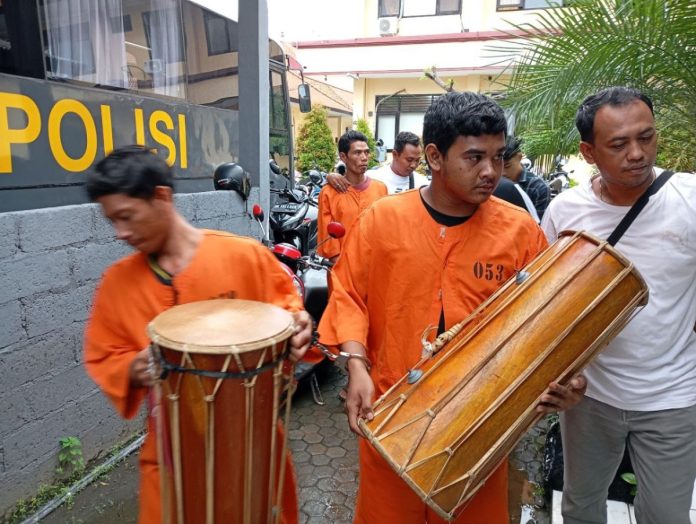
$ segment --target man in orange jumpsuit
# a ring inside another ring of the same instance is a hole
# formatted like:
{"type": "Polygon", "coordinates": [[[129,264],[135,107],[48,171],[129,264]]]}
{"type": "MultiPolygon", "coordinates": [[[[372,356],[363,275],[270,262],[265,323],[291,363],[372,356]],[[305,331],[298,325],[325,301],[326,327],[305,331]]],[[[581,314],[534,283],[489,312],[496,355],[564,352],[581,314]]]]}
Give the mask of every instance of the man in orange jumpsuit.
{"type": "MultiPolygon", "coordinates": [[[[502,173],[506,123],[502,109],[488,97],[472,93],[449,93],[436,99],[425,115],[423,137],[426,157],[433,174],[430,186],[379,200],[362,216],[349,235],[334,273],[334,290],[319,327],[322,343],[339,346],[352,357],[347,360],[349,378],[346,408],[351,429],[359,435],[358,418],[372,419],[372,404],[422,357],[421,334],[428,325],[436,325],[440,333],[463,319],[547,245],[544,234],[525,210],[491,196],[502,173]]],[[[361,524],[416,524],[442,522],[364,439],[360,440],[360,481],[354,521],[361,524]]],[[[507,493],[507,463],[501,464],[455,522],[470,524],[509,524],[507,493]]],[[[553,382],[541,398],[540,412],[565,409],[579,401],[586,386],[583,376],[576,376],[567,388],[553,382]]]]}
{"type": "Polygon", "coordinates": [[[375,201],[388,193],[386,185],[380,181],[374,180],[366,175],[370,152],[366,136],[358,131],[350,130],[342,135],[338,142],[339,156],[346,166],[345,179],[350,185],[345,192],[339,192],[330,185],[325,185],[320,192],[319,199],[318,243],[324,241],[318,248],[318,253],[323,256],[335,260],[340,253],[344,237],[339,239],[328,238],[327,226],[329,222],[334,221],[341,222],[348,232],[360,214],[375,201]]]}
{"type": "MultiPolygon", "coordinates": [[[[154,379],[148,367],[149,343],[146,327],[155,316],[174,305],[214,298],[233,298],[255,300],[274,304],[294,312],[298,332],[291,338],[291,358],[301,358],[311,338],[311,323],[290,281],[268,249],[252,239],[217,231],[196,229],[173,206],[172,172],[164,161],[140,146],[129,146],[115,151],[99,163],[87,179],[87,190],[91,200],[99,203],[107,219],[112,222],[118,238],[129,244],[138,251],[122,259],[107,269],[97,290],[85,337],[85,364],[88,372],[124,418],[134,418],[145,398],[152,409],[151,385],[154,379]]],[[[140,455],[140,500],[139,523],[150,524],[162,522],[154,419],[149,412],[147,436],[140,455]]],[[[284,523],[296,523],[298,514],[294,474],[289,457],[282,508],[284,523]]]]}

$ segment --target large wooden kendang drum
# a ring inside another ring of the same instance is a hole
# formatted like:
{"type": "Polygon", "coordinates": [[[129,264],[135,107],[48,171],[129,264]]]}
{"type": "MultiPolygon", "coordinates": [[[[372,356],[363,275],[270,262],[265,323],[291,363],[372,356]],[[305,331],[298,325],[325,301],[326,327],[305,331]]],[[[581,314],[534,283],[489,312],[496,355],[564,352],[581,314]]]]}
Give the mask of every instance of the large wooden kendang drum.
{"type": "Polygon", "coordinates": [[[540,416],[534,409],[550,381],[565,382],[577,372],[624,327],[638,307],[647,304],[648,290],[642,278],[631,263],[605,242],[584,233],[563,232],[558,240],[463,321],[439,337],[434,345],[443,347],[434,357],[423,359],[374,404],[374,420],[358,422],[368,439],[394,469],[427,504],[446,520],[454,518],[513,448],[521,436],[540,416]]]}
{"type": "MultiPolygon", "coordinates": [[[[250,524],[279,522],[285,463],[285,442],[280,441],[278,424],[282,392],[293,372],[283,363],[288,340],[294,331],[293,315],[279,307],[254,301],[221,299],[190,303],[173,307],[158,316],[148,325],[155,355],[165,372],[158,389],[159,405],[157,429],[162,489],[163,517],[166,524],[198,524],[229,523],[250,524]]],[[[283,411],[287,422],[289,397],[283,411]]]]}

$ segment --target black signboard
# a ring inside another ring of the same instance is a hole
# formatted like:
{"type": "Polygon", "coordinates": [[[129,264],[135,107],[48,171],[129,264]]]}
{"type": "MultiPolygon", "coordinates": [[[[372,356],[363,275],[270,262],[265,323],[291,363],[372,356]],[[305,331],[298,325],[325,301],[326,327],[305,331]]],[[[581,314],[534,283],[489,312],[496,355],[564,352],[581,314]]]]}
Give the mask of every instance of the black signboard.
{"type": "Polygon", "coordinates": [[[131,144],[141,144],[154,149],[174,168],[177,192],[213,191],[212,174],[216,166],[223,162],[238,161],[238,111],[195,105],[180,101],[149,98],[122,92],[90,88],[0,74],[0,212],[83,203],[88,201],[82,187],[85,172],[114,148],[131,144]]]}

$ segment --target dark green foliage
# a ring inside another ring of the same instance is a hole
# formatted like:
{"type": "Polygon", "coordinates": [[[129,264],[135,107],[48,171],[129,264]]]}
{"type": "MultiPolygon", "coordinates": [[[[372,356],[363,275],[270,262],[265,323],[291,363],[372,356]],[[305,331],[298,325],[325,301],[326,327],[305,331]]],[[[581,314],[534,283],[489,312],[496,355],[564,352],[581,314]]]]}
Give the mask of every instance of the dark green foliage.
{"type": "Polygon", "coordinates": [[[327,122],[327,110],[322,106],[315,104],[305,118],[299,132],[296,148],[297,156],[297,169],[302,172],[311,169],[319,169],[327,172],[332,170],[337,160],[337,148],[331,131],[327,122]]]}
{"type": "Polygon", "coordinates": [[[370,157],[368,167],[368,169],[379,165],[376,159],[376,142],[373,134],[367,122],[363,117],[357,120],[356,126],[356,130],[366,135],[368,139],[368,144],[370,151],[370,157]]]}

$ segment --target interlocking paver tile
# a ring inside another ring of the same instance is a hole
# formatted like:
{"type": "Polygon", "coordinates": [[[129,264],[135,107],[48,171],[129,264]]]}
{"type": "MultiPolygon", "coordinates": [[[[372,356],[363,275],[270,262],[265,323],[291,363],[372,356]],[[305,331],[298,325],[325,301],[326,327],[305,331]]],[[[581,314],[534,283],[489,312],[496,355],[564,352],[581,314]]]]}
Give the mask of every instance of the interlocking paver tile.
{"type": "Polygon", "coordinates": [[[306,451],[311,455],[313,456],[318,455],[325,455],[327,451],[327,447],[320,443],[314,443],[316,444],[311,444],[308,446],[306,451]]]}
{"type": "MultiPolygon", "coordinates": [[[[359,469],[358,462],[358,438],[349,430],[343,404],[338,397],[338,392],[346,383],[346,377],[335,367],[327,366],[318,372],[320,387],[325,402],[323,406],[315,404],[309,387],[301,384],[294,398],[291,418],[288,431],[289,445],[293,452],[299,487],[300,524],[348,524],[352,522],[355,499],[357,493],[359,469]]],[[[511,455],[512,464],[525,470],[530,480],[541,483],[543,446],[548,424],[543,420],[529,431],[511,455]]],[[[537,511],[537,524],[546,523],[541,512],[537,511]]]]}

